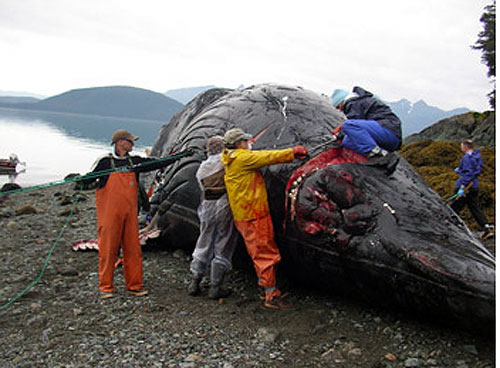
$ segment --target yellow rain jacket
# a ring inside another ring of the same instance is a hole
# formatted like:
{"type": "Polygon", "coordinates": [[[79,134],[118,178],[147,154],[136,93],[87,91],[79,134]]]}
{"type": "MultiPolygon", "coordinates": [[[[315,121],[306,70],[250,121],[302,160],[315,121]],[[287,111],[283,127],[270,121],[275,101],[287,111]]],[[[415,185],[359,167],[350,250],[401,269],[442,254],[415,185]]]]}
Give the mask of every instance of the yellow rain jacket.
{"type": "Polygon", "coordinates": [[[258,219],[269,215],[267,192],[263,175],[259,169],[262,167],[274,164],[290,162],[294,160],[294,155],[291,148],[280,150],[254,151],[246,149],[224,149],[221,160],[225,168],[225,183],[229,201],[233,215],[234,221],[248,221],[258,219]]]}

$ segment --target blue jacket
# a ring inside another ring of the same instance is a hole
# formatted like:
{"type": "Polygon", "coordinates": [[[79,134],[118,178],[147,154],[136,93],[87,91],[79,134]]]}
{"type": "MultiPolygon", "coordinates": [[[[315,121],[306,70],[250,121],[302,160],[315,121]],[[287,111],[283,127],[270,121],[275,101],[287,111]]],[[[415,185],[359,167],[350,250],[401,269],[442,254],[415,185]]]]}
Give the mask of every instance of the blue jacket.
{"type": "Polygon", "coordinates": [[[352,119],[375,120],[383,127],[391,131],[401,140],[402,136],[401,125],[401,121],[392,111],[390,107],[374,97],[372,93],[367,91],[360,87],[354,87],[353,90],[358,96],[349,98],[345,101],[343,111],[348,119],[352,119]]]}
{"type": "Polygon", "coordinates": [[[474,150],[473,152],[464,154],[461,160],[459,166],[454,170],[458,173],[459,177],[456,183],[455,188],[456,189],[463,185],[465,188],[470,182],[474,182],[471,188],[478,188],[479,184],[478,177],[481,173],[483,164],[481,156],[479,150],[474,150]]]}

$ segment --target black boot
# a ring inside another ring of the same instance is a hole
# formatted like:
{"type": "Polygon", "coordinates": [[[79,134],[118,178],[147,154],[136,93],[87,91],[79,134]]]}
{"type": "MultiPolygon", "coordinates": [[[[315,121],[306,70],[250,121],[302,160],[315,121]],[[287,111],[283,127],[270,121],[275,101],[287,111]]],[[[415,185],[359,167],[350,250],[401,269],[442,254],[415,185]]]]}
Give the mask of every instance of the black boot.
{"type": "Polygon", "coordinates": [[[480,238],[481,240],[485,240],[487,239],[495,236],[495,230],[494,225],[488,224],[487,223],[484,227],[483,231],[480,234],[480,238]]]}
{"type": "Polygon", "coordinates": [[[191,281],[188,286],[188,294],[192,296],[196,296],[200,294],[200,283],[202,279],[202,276],[198,275],[193,275],[191,281]]]}
{"type": "Polygon", "coordinates": [[[229,289],[224,288],[222,285],[213,285],[211,284],[209,289],[208,296],[209,299],[216,300],[221,298],[225,298],[231,295],[232,291],[229,289]]]}
{"type": "Polygon", "coordinates": [[[208,298],[215,300],[228,297],[232,292],[230,289],[227,289],[222,286],[223,280],[226,272],[226,268],[218,264],[212,264],[211,271],[211,278],[209,290],[208,294],[208,298]]]}

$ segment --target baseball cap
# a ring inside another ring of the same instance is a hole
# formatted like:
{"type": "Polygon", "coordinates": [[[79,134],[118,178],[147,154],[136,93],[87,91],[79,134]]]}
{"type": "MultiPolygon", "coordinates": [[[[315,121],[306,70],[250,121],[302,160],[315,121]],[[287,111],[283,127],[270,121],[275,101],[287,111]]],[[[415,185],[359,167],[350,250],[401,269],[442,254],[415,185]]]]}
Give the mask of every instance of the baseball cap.
{"type": "Polygon", "coordinates": [[[224,144],[227,145],[231,145],[231,146],[242,140],[248,140],[252,138],[252,135],[244,132],[242,129],[238,128],[234,128],[227,131],[224,136],[224,144]]]}
{"type": "Polygon", "coordinates": [[[114,144],[118,141],[122,139],[128,140],[135,141],[139,139],[139,137],[137,136],[132,135],[129,131],[123,129],[119,129],[114,132],[112,136],[112,143],[110,144],[114,144]]]}

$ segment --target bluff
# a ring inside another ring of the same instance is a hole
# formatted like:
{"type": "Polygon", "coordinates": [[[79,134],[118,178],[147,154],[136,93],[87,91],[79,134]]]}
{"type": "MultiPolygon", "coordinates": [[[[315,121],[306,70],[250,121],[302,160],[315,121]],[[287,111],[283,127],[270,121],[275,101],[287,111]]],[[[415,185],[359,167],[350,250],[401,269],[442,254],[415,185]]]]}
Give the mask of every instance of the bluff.
{"type": "Polygon", "coordinates": [[[495,111],[488,111],[483,113],[470,112],[453,116],[449,118],[445,118],[417,133],[404,138],[403,143],[408,144],[423,140],[442,141],[459,142],[464,139],[472,139],[477,146],[495,147],[495,111]]]}
{"type": "MultiPolygon", "coordinates": [[[[444,119],[425,129],[421,132],[410,136],[404,139],[404,143],[400,153],[422,177],[428,185],[442,197],[447,198],[454,194],[454,186],[458,177],[454,170],[458,165],[463,154],[460,149],[460,141],[464,139],[472,139],[475,143],[476,148],[480,150],[483,160],[483,168],[482,173],[479,177],[480,183],[479,199],[481,207],[489,221],[494,223],[495,219],[496,187],[495,150],[495,112],[489,111],[484,113],[467,113],[444,119]]],[[[464,209],[460,215],[471,229],[479,230],[468,209],[464,209]]]]}
{"type": "Polygon", "coordinates": [[[167,122],[179,111],[183,108],[182,104],[162,94],[148,90],[139,88],[124,86],[110,86],[108,87],[102,87],[79,89],[72,90],[34,103],[18,103],[14,104],[0,103],[0,107],[8,107],[20,109],[69,113],[117,117],[167,122]]]}

